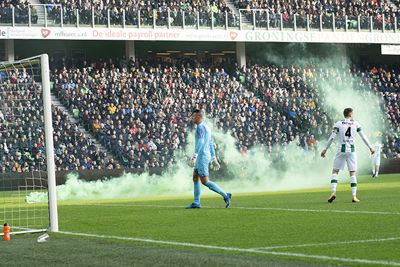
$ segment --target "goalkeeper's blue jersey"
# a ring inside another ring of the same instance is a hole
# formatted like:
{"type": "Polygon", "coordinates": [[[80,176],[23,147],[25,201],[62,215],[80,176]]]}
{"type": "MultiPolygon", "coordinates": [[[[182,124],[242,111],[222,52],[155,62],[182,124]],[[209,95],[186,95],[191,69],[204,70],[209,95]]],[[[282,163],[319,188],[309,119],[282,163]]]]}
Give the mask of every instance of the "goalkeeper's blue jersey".
{"type": "Polygon", "coordinates": [[[215,153],[212,140],[211,131],[207,125],[203,122],[201,122],[197,127],[195,133],[195,153],[197,153],[199,158],[210,158],[215,156],[215,153]]]}

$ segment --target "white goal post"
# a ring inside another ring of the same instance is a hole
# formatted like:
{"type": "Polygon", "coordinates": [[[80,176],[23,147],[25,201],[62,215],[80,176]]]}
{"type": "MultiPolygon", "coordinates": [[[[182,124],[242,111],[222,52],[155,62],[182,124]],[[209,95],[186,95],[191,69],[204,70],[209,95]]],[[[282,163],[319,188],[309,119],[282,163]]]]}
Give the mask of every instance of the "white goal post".
{"type": "MultiPolygon", "coordinates": [[[[55,162],[53,138],[52,113],[50,85],[49,60],[47,53],[42,55],[11,62],[0,62],[0,216],[3,220],[2,224],[9,223],[11,230],[11,234],[41,232],[45,231],[58,232],[58,223],[56,189],[55,162]],[[29,203],[26,196],[36,192],[47,193],[48,203],[29,203]]],[[[4,231],[0,231],[1,236],[4,231]]]]}

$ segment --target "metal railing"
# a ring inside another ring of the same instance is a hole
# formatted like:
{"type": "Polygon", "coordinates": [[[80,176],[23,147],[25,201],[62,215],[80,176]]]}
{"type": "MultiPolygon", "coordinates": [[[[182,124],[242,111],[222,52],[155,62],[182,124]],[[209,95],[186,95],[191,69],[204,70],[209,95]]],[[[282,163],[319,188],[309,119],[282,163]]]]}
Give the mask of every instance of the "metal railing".
{"type": "Polygon", "coordinates": [[[99,8],[83,9],[64,9],[61,5],[49,4],[31,4],[26,8],[6,8],[0,11],[0,22],[1,26],[58,27],[90,27],[95,28],[99,27],[106,28],[116,27],[125,28],[151,28],[180,29],[214,29],[265,30],[296,31],[330,31],[335,32],[339,31],[368,32],[396,32],[400,26],[400,15],[390,17],[380,16],[336,16],[332,14],[317,15],[309,14],[305,15],[295,14],[294,15],[269,13],[266,9],[251,10],[245,9],[239,9],[239,15],[229,12],[211,12],[156,10],[150,8],[144,9],[103,9],[99,8]]]}
{"type": "Polygon", "coordinates": [[[252,25],[247,25],[248,29],[259,30],[277,30],[300,31],[330,31],[334,32],[341,31],[367,32],[378,31],[385,32],[387,31],[396,32],[400,25],[399,17],[393,16],[388,18],[383,15],[381,16],[370,17],[362,16],[341,16],[336,18],[334,14],[316,15],[305,14],[303,15],[295,14],[291,16],[287,14],[270,14],[267,9],[255,10],[240,9],[240,15],[252,22],[252,25]]]}

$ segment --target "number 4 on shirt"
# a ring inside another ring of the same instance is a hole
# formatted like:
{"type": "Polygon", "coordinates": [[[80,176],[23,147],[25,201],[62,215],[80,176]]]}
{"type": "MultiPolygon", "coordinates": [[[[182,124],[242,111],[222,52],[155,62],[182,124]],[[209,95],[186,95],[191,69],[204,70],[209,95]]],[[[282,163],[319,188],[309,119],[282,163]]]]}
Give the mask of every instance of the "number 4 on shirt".
{"type": "Polygon", "coordinates": [[[351,136],[351,127],[348,127],[347,131],[345,132],[345,136],[346,136],[350,138],[351,136]]]}

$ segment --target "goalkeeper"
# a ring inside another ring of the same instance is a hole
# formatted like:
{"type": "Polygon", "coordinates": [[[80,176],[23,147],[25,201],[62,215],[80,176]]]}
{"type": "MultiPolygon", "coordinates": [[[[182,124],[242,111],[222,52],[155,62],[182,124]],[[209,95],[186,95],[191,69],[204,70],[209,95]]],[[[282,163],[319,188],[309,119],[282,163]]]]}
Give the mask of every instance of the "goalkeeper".
{"type": "Polygon", "coordinates": [[[226,208],[228,208],[230,204],[231,196],[233,196],[229,193],[226,193],[221,189],[214,183],[209,180],[209,164],[213,170],[218,170],[220,166],[216,158],[211,135],[211,131],[207,125],[203,121],[204,114],[200,109],[195,109],[192,114],[193,121],[197,126],[195,133],[195,152],[189,162],[189,166],[194,168],[193,176],[194,188],[194,201],[195,202],[185,208],[189,209],[196,208],[200,208],[200,196],[201,190],[200,179],[202,184],[206,186],[211,190],[219,194],[223,197],[226,204],[226,208]]]}

